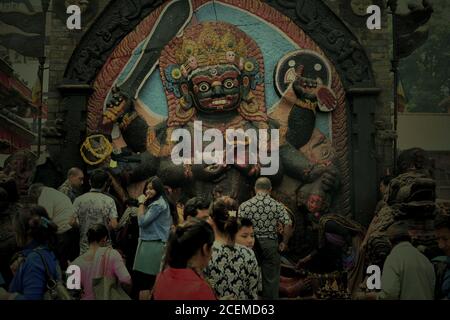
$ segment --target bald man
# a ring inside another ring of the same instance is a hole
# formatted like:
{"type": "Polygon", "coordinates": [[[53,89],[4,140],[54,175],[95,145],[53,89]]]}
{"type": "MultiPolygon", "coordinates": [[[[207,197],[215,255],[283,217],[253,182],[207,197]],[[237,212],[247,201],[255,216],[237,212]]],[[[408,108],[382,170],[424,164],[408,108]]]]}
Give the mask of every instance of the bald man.
{"type": "Polygon", "coordinates": [[[74,167],[74,168],[69,169],[67,175],[67,180],[60,186],[58,190],[63,193],[67,195],[71,200],[73,202],[76,198],[82,194],[82,187],[84,180],[84,174],[82,170],[78,168],[74,167]]]}
{"type": "Polygon", "coordinates": [[[284,205],[274,199],[270,196],[272,189],[271,181],[265,177],[259,177],[255,184],[255,196],[240,205],[238,215],[241,218],[246,218],[252,221],[254,228],[255,236],[261,249],[257,254],[259,258],[262,274],[262,297],[265,299],[278,299],[279,295],[279,290],[281,259],[280,253],[286,250],[290,238],[292,234],[292,221],[284,205]],[[277,224],[283,225],[283,241],[278,244],[277,224]]]}

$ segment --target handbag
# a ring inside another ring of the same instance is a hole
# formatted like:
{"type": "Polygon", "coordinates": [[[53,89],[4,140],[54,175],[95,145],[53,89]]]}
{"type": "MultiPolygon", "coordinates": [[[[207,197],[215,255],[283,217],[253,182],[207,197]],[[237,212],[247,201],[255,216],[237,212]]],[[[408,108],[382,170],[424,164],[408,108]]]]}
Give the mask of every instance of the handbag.
{"type": "Polygon", "coordinates": [[[92,284],[95,300],[131,300],[131,299],[121,286],[116,277],[109,277],[105,276],[106,263],[109,259],[110,248],[108,248],[105,253],[102,262],[102,271],[101,276],[92,280],[92,284]]]}
{"type": "Polygon", "coordinates": [[[43,263],[46,272],[47,284],[46,283],[47,290],[44,294],[44,300],[73,300],[73,299],[63,282],[59,279],[54,279],[49,270],[48,265],[45,259],[38,249],[32,250],[37,253],[40,257],[43,263]]]}

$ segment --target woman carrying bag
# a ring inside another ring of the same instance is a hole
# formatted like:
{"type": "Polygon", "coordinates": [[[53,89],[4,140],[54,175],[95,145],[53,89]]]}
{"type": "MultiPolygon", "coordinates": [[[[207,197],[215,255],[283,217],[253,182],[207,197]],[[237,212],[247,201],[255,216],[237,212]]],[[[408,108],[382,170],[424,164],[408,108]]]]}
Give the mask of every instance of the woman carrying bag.
{"type": "Polygon", "coordinates": [[[14,276],[10,284],[9,292],[0,289],[0,300],[29,300],[62,299],[62,297],[55,297],[53,292],[57,285],[60,286],[61,274],[57,260],[53,252],[50,248],[51,244],[55,242],[57,227],[49,218],[45,208],[38,206],[34,206],[27,209],[22,209],[17,212],[14,218],[14,229],[18,246],[23,248],[11,265],[14,276]]]}
{"type": "Polygon", "coordinates": [[[127,270],[120,253],[116,250],[106,246],[108,238],[108,231],[106,227],[100,223],[90,228],[87,234],[89,245],[88,251],[73,261],[71,265],[79,266],[81,273],[81,284],[83,291],[81,296],[81,300],[129,300],[130,298],[122,288],[131,289],[131,276],[127,270]]]}
{"type": "Polygon", "coordinates": [[[136,282],[138,286],[134,288],[141,292],[140,295],[151,290],[154,284],[156,276],[160,272],[162,259],[165,249],[165,245],[168,239],[173,220],[170,203],[166,195],[164,187],[161,181],[158,177],[154,177],[146,182],[144,189],[144,194],[138,197],[139,205],[137,214],[139,229],[139,239],[133,269],[136,273],[136,282]]]}

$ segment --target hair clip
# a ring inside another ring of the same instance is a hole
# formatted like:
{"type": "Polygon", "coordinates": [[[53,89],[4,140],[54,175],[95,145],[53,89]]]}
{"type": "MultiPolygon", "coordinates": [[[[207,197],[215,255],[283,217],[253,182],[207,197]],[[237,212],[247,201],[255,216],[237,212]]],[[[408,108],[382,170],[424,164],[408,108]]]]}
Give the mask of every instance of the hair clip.
{"type": "Polygon", "coordinates": [[[48,228],[48,226],[50,222],[50,220],[45,217],[41,217],[41,224],[44,228],[48,228]]]}
{"type": "Polygon", "coordinates": [[[236,213],[238,213],[234,210],[229,210],[228,213],[229,216],[232,217],[236,217],[236,213]]]}

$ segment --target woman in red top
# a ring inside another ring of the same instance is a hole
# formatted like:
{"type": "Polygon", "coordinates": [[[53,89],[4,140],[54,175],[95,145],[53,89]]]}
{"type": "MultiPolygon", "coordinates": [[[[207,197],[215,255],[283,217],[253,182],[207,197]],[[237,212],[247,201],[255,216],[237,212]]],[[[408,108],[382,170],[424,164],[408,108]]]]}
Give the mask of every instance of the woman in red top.
{"type": "Polygon", "coordinates": [[[202,272],[208,265],[212,251],[212,245],[214,241],[214,233],[210,225],[205,221],[195,219],[177,227],[174,233],[172,233],[169,239],[166,255],[166,267],[157,277],[152,297],[156,300],[216,300],[216,297],[212,289],[203,277],[202,272]]]}

